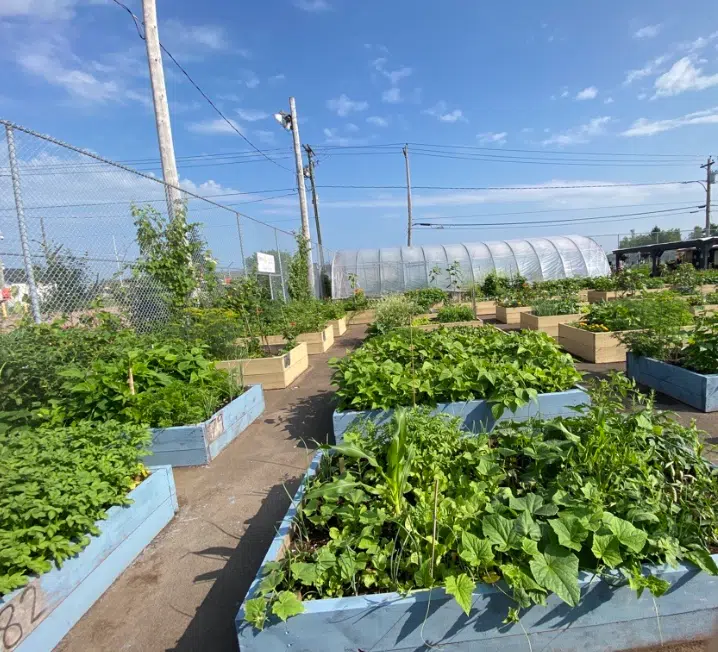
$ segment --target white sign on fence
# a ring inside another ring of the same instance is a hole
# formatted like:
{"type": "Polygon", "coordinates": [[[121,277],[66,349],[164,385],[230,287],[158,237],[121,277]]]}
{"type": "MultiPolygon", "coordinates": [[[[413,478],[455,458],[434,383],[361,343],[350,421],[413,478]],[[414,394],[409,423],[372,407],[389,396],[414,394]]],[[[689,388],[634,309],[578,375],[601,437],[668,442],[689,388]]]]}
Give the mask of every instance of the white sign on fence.
{"type": "Polygon", "coordinates": [[[275,258],[273,255],[260,252],[257,252],[257,268],[259,273],[267,273],[272,274],[276,273],[275,264],[275,258]]]}

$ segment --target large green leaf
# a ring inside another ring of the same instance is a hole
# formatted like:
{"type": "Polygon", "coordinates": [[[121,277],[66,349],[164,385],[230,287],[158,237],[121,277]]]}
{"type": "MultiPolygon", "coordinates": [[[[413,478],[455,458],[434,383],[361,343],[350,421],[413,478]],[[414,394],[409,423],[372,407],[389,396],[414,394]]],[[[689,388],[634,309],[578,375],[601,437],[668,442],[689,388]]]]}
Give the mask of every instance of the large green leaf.
{"type": "Polygon", "coordinates": [[[623,560],[619,551],[619,542],[616,536],[612,535],[602,535],[594,534],[593,538],[592,551],[596,558],[603,561],[609,568],[614,568],[621,564],[623,560]]]}
{"type": "Polygon", "coordinates": [[[548,590],[553,592],[573,608],[580,602],[580,589],[578,583],[578,557],[569,551],[558,546],[552,545],[547,547],[543,555],[532,558],[529,563],[534,578],[539,585],[548,590]]]}
{"type": "Polygon", "coordinates": [[[691,562],[702,570],[712,575],[718,575],[718,567],[708,551],[704,549],[688,551],[684,556],[687,560],[691,562]]]}
{"type": "Polygon", "coordinates": [[[313,585],[317,579],[317,567],[315,563],[297,562],[292,562],[290,565],[290,569],[293,577],[304,585],[309,586],[313,585]]]}
{"type": "Polygon", "coordinates": [[[516,548],[520,547],[520,538],[514,527],[514,520],[509,519],[497,514],[492,514],[482,518],[482,530],[484,535],[491,543],[495,545],[498,551],[505,552],[512,548],[516,548]]]}
{"type": "Polygon", "coordinates": [[[647,533],[637,528],[629,522],[619,518],[608,512],[604,512],[603,517],[604,522],[610,530],[617,538],[619,542],[627,547],[634,552],[639,553],[643,548],[647,540],[647,533]]]}
{"type": "Polygon", "coordinates": [[[459,549],[460,557],[472,566],[477,567],[490,563],[494,558],[490,542],[485,539],[481,539],[467,531],[462,532],[461,542],[459,549]]]}
{"type": "Polygon", "coordinates": [[[272,612],[279,617],[282,621],[286,621],[289,617],[300,614],[304,611],[304,604],[299,600],[295,594],[289,591],[284,591],[279,593],[276,600],[272,606],[272,612]]]}
{"type": "Polygon", "coordinates": [[[262,630],[266,621],[267,615],[267,601],[262,597],[249,600],[245,603],[245,610],[244,621],[250,623],[257,629],[262,630]]]}
{"type": "Polygon", "coordinates": [[[523,537],[528,537],[537,541],[541,538],[541,530],[538,524],[533,519],[531,515],[528,511],[522,511],[514,522],[514,526],[517,533],[523,537]]]}
{"type": "Polygon", "coordinates": [[[445,589],[448,594],[454,597],[466,615],[469,615],[472,603],[472,597],[475,587],[475,583],[467,575],[463,573],[457,576],[449,575],[445,580],[445,589]]]}
{"type": "Polygon", "coordinates": [[[509,507],[516,511],[525,511],[531,514],[535,514],[538,509],[543,505],[543,498],[536,494],[530,493],[518,498],[512,496],[509,501],[509,507]]]}
{"type": "Polygon", "coordinates": [[[563,514],[557,519],[553,519],[548,522],[551,527],[556,534],[561,545],[577,551],[581,551],[582,543],[588,536],[588,530],[578,518],[574,516],[563,514]]]}

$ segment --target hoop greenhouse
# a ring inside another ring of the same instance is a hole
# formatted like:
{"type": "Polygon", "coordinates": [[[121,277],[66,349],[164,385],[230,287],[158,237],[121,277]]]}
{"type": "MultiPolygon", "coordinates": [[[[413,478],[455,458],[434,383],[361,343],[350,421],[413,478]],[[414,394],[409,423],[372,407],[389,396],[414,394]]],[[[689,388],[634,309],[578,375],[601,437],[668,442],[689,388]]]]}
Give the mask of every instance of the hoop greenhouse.
{"type": "Polygon", "coordinates": [[[350,297],[353,291],[352,286],[363,289],[367,296],[379,296],[431,286],[447,288],[449,282],[448,267],[458,262],[464,284],[478,282],[493,271],[509,276],[520,274],[531,281],[578,277],[608,276],[611,272],[605,252],[593,239],[584,236],[570,235],[488,242],[375,249],[343,250],[336,252],[331,263],[332,297],[336,299],[350,297]],[[435,275],[435,280],[430,283],[430,277],[435,275]]]}

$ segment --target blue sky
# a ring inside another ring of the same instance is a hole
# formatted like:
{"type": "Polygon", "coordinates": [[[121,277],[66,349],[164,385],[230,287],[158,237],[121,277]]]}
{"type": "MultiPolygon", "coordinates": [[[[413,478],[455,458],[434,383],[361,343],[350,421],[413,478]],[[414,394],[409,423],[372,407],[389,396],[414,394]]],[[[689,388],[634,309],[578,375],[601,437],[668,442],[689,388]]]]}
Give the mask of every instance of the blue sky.
{"type": "MultiPolygon", "coordinates": [[[[513,3],[304,0],[245,2],[158,0],[161,40],[247,138],[281,165],[259,158],[238,165],[236,158],[187,159],[192,156],[249,151],[247,144],[226,126],[168,59],[164,58],[176,150],[182,182],[203,194],[251,193],[230,201],[255,201],[237,208],[289,231],[299,227],[297,197],[281,197],[295,184],[289,137],[270,116],[286,108],[289,94],[297,98],[302,138],[319,152],[319,185],[402,186],[405,164],[398,144],[405,142],[440,146],[410,145],[414,186],[485,187],[592,185],[700,179],[705,173],[698,167],[712,151],[718,123],[718,7],[696,2],[513,3]],[[490,148],[460,150],[449,146],[490,148]]],[[[109,0],[4,0],[0,5],[0,116],[113,159],[138,161],[137,166],[157,174],[157,150],[144,47],[128,14],[109,0]]],[[[511,190],[414,190],[414,221],[441,223],[502,222],[502,226],[415,231],[414,243],[477,241],[568,233],[595,235],[606,249],[615,246],[617,233],[648,230],[655,224],[690,229],[703,215],[682,212],[541,226],[536,221],[596,217],[703,204],[703,191],[697,184],[614,188],[511,190]]],[[[320,188],[324,242],[333,249],[405,244],[406,235],[405,193],[400,189],[320,188]]],[[[118,196],[86,174],[83,179],[31,178],[28,203],[118,196]]],[[[235,224],[220,210],[194,216],[206,224],[209,242],[223,265],[237,260],[235,224]]],[[[271,231],[248,224],[248,249],[268,248],[271,231]]],[[[102,233],[128,236],[125,202],[102,233]]],[[[30,142],[19,155],[29,167],[40,153],[30,142]]],[[[127,0],[127,5],[141,17],[140,0],[127,0]]]]}

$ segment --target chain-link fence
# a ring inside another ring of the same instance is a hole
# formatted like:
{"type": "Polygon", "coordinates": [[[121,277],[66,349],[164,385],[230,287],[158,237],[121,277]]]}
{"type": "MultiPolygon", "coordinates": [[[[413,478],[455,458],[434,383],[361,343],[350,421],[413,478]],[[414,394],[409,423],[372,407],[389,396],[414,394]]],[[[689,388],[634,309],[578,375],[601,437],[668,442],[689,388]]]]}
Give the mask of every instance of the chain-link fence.
{"type": "MultiPolygon", "coordinates": [[[[99,304],[109,311],[128,312],[146,319],[160,317],[165,309],[157,282],[146,274],[138,273],[137,261],[140,255],[136,225],[137,211],[168,219],[168,187],[160,179],[8,122],[0,121],[0,287],[3,292],[0,318],[12,322],[28,315],[39,321],[47,321],[63,315],[81,315],[99,304]]],[[[207,243],[217,266],[217,274],[223,283],[243,274],[253,274],[279,300],[286,298],[289,263],[297,248],[293,232],[268,225],[226,204],[243,199],[216,192],[197,193],[183,188],[180,195],[189,222],[200,223],[192,236],[207,243]],[[275,256],[274,273],[263,272],[257,264],[257,251],[275,256]]],[[[289,208],[286,215],[299,221],[298,208],[289,208]]]]}

